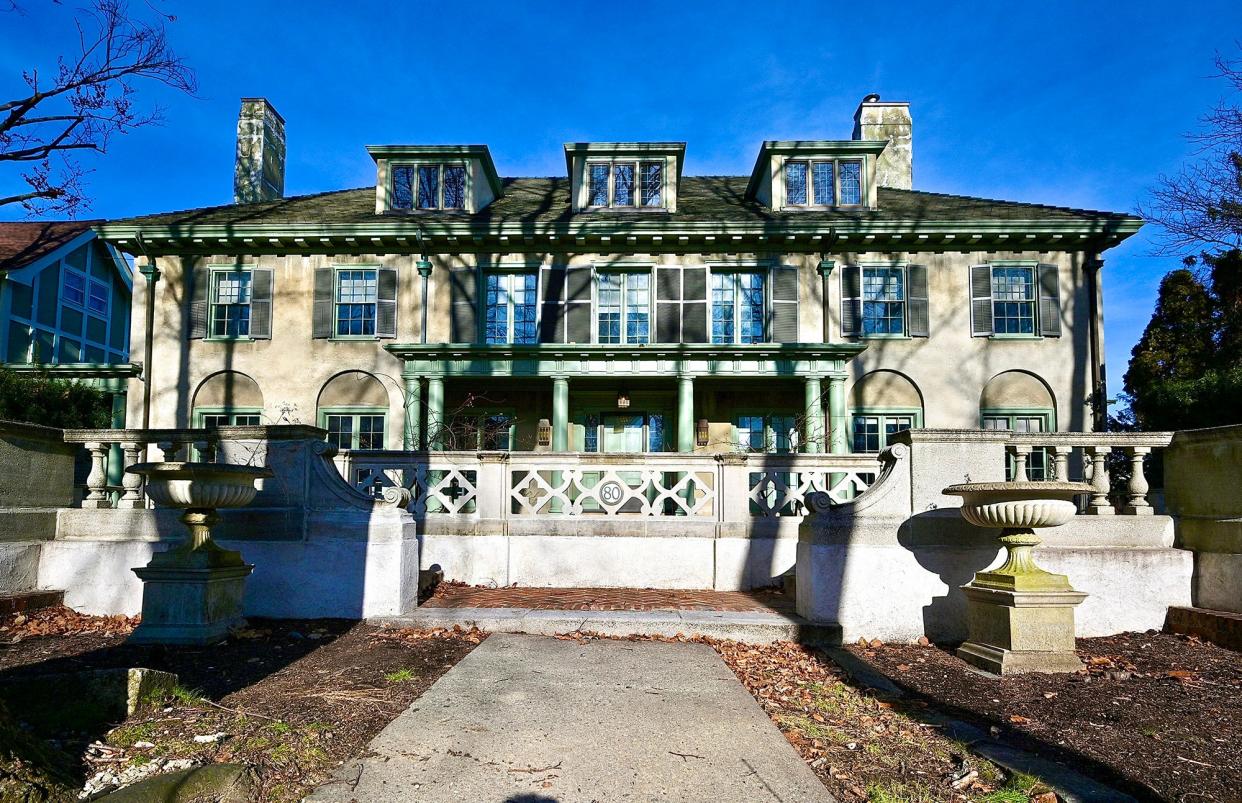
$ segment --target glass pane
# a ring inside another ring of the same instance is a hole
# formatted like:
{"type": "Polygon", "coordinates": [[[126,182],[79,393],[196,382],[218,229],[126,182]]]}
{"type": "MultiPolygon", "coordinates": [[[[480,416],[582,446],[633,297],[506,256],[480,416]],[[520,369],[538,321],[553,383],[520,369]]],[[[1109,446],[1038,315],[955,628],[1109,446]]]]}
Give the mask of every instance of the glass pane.
{"type": "Polygon", "coordinates": [[[713,343],[733,343],[735,334],[734,319],[734,295],[736,274],[722,273],[712,273],[712,330],[711,334],[713,343]]]}
{"type": "Polygon", "coordinates": [[[662,415],[658,414],[653,414],[648,417],[648,439],[647,450],[653,452],[663,452],[665,447],[664,424],[664,419],[662,415]]]}
{"type": "Polygon", "coordinates": [[[86,283],[85,277],[74,272],[66,270],[64,274],[64,283],[63,288],[64,300],[69,303],[83,305],[85,301],[86,283]]]}
{"type": "Polygon", "coordinates": [[[28,319],[32,318],[34,296],[33,287],[14,281],[10,281],[11,293],[11,308],[12,314],[28,319]]]}
{"type": "Polygon", "coordinates": [[[501,274],[488,274],[486,278],[485,311],[485,342],[491,344],[507,343],[509,334],[508,325],[509,318],[508,283],[508,276],[501,274]]]}
{"type": "Polygon", "coordinates": [[[251,287],[252,274],[248,271],[218,272],[214,274],[216,282],[211,315],[211,332],[214,337],[244,337],[249,335],[251,287]]]}
{"type": "Polygon", "coordinates": [[[861,181],[861,161],[842,161],[840,165],[840,193],[842,205],[858,205],[862,204],[861,181]]]}
{"type": "Polygon", "coordinates": [[[377,271],[373,269],[351,269],[338,271],[336,319],[336,334],[344,336],[373,336],[375,332],[375,324],[377,293],[377,271]]]}
{"type": "Polygon", "coordinates": [[[635,168],[633,164],[623,163],[614,165],[613,169],[614,183],[614,206],[633,206],[635,202],[634,192],[635,182],[635,168]]]}
{"type": "Polygon", "coordinates": [[[261,425],[261,416],[258,414],[237,414],[233,416],[233,425],[238,426],[257,426],[261,425]]]}
{"type": "Polygon", "coordinates": [[[220,414],[203,414],[201,418],[203,428],[213,428],[229,425],[229,416],[226,414],[220,414]]]}
{"type": "Polygon", "coordinates": [[[392,208],[408,210],[413,208],[414,168],[407,166],[398,166],[393,169],[393,187],[392,208]]]}
{"type": "Polygon", "coordinates": [[[583,451],[593,453],[599,451],[599,417],[595,415],[587,415],[584,421],[584,440],[583,451]]]}
{"type": "Polygon", "coordinates": [[[512,417],[506,414],[493,414],[483,418],[480,423],[480,432],[479,447],[485,450],[498,450],[507,451],[512,448],[511,437],[512,417]]]}
{"type": "Polygon", "coordinates": [[[16,322],[11,322],[9,328],[6,361],[13,363],[26,363],[30,357],[30,349],[32,341],[31,330],[27,325],[16,322]]]}
{"type": "Polygon", "coordinates": [[[358,449],[369,450],[384,449],[384,415],[358,415],[358,449]]]}
{"type": "Polygon", "coordinates": [[[446,165],[443,172],[444,184],[443,192],[445,209],[465,209],[465,200],[466,168],[462,165],[446,165]]]}
{"type": "Polygon", "coordinates": [[[794,416],[780,415],[770,417],[768,425],[769,438],[776,452],[783,453],[791,453],[797,451],[799,441],[796,421],[794,416]]]}
{"type": "Polygon", "coordinates": [[[738,446],[741,451],[757,452],[766,451],[767,444],[764,422],[762,416],[747,415],[739,417],[737,426],[738,432],[738,446]]]}
{"type": "Polygon", "coordinates": [[[992,288],[994,329],[995,333],[1034,334],[1034,269],[1026,267],[998,267],[992,269],[992,288]]]}
{"type": "Polygon", "coordinates": [[[875,416],[853,416],[853,452],[880,452],[880,418],[875,416]]]}
{"type": "Polygon", "coordinates": [[[807,201],[807,163],[799,161],[786,162],[785,169],[786,195],[786,203],[792,205],[805,205],[807,201]]]}
{"type": "Polygon", "coordinates": [[[91,280],[90,285],[88,304],[88,310],[102,315],[106,315],[108,308],[108,285],[91,280]]]}
{"type": "Polygon", "coordinates": [[[900,268],[863,268],[863,334],[904,334],[904,271],[900,268]]]}
{"type": "Polygon", "coordinates": [[[326,428],[328,432],[327,441],[340,449],[349,449],[353,447],[353,416],[332,414],[326,416],[326,428]]]}
{"type": "Polygon", "coordinates": [[[597,334],[598,343],[613,344],[621,343],[622,289],[621,291],[622,274],[599,273],[597,305],[598,309],[597,334]]]}
{"type": "Polygon", "coordinates": [[[58,357],[57,362],[62,364],[71,363],[76,363],[81,361],[81,343],[75,340],[61,336],[59,339],[58,357]]]}
{"type": "Polygon", "coordinates": [[[588,205],[593,206],[608,206],[609,164],[592,164],[589,168],[590,173],[589,180],[589,198],[588,205]]]}
{"type": "Polygon", "coordinates": [[[84,322],[84,316],[82,312],[66,307],[61,307],[61,330],[80,337],[82,333],[84,322]]]}
{"type": "Polygon", "coordinates": [[[536,317],[536,294],[537,276],[533,273],[528,274],[515,274],[510,276],[511,284],[511,297],[513,304],[513,342],[517,344],[532,344],[537,342],[536,317]]]}
{"type": "Polygon", "coordinates": [[[833,205],[835,192],[833,172],[834,172],[833,163],[829,161],[817,161],[812,164],[812,182],[815,204],[827,206],[833,205]]]}
{"type": "Polygon", "coordinates": [[[107,323],[103,319],[92,316],[88,316],[87,320],[86,335],[87,339],[99,344],[105,344],[107,341],[107,323]]]}
{"type": "Polygon", "coordinates": [[[646,162],[641,165],[641,178],[642,206],[647,207],[662,207],[663,162],[646,162]]]}
{"type": "Polygon", "coordinates": [[[643,344],[649,342],[650,304],[650,275],[645,273],[625,274],[626,293],[625,298],[625,317],[626,323],[625,342],[630,343],[643,344]]]}
{"type": "Polygon", "coordinates": [[[418,209],[434,209],[439,207],[439,165],[425,165],[418,168],[418,209]]]}
{"type": "Polygon", "coordinates": [[[49,331],[35,329],[34,340],[32,351],[32,361],[35,363],[52,363],[54,360],[54,347],[55,335],[49,331]]]}
{"type": "Polygon", "coordinates": [[[765,289],[766,275],[761,273],[738,273],[740,295],[738,307],[739,342],[744,343],[764,343],[765,319],[765,289]]]}

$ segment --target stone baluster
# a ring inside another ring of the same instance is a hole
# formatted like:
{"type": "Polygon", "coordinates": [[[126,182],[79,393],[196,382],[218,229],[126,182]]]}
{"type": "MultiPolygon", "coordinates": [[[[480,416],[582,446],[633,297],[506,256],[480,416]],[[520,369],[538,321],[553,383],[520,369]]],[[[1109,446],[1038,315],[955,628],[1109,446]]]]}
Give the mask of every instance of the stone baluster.
{"type": "Polygon", "coordinates": [[[1029,455],[1032,450],[1032,446],[1019,444],[1011,447],[1013,451],[1014,461],[1014,476],[1013,481],[1020,482],[1024,482],[1029,480],[1027,468],[1029,455]]]}
{"type": "Polygon", "coordinates": [[[1124,506],[1123,512],[1129,515],[1153,515],[1153,508],[1148,504],[1147,497],[1149,486],[1144,473],[1144,457],[1151,451],[1150,447],[1140,446],[1126,447],[1131,463],[1131,474],[1128,490],[1128,504],[1124,506]]]}
{"type": "Polygon", "coordinates": [[[83,502],[83,508],[103,509],[112,507],[106,490],[106,460],[111,445],[101,442],[88,442],[83,445],[90,452],[91,460],[91,468],[87,478],[87,494],[83,502]]]}
{"type": "Polygon", "coordinates": [[[184,444],[177,441],[160,441],[157,446],[163,454],[163,460],[166,462],[179,462],[182,449],[184,444]]]}
{"type": "Polygon", "coordinates": [[[1110,446],[1091,446],[1086,448],[1091,460],[1091,477],[1090,481],[1093,489],[1086,513],[1093,515],[1113,515],[1115,511],[1109,499],[1110,489],[1110,480],[1107,465],[1107,459],[1112,450],[1110,446]]]}
{"type": "Polygon", "coordinates": [[[194,447],[198,454],[199,461],[206,463],[216,463],[217,447],[216,441],[210,440],[199,440],[194,443],[194,447]]]}
{"type": "MultiPolygon", "coordinates": [[[[142,509],[145,505],[142,490],[142,477],[137,474],[126,472],[122,474],[122,484],[123,492],[116,504],[117,509],[142,509]]],[[[127,468],[140,462],[145,444],[134,442],[122,442],[121,447],[124,458],[124,467],[127,468]]]]}
{"type": "Polygon", "coordinates": [[[1071,446],[1058,445],[1051,447],[1054,457],[1053,478],[1059,481],[1065,482],[1070,480],[1069,472],[1068,468],[1070,455],[1073,449],[1071,446]]]}

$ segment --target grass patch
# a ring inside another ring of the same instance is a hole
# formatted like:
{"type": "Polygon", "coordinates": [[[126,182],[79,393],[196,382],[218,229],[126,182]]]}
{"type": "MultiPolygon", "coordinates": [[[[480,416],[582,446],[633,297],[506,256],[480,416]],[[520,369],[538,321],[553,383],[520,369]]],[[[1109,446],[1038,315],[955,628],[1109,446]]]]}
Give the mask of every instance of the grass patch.
{"type": "Polygon", "coordinates": [[[403,668],[389,673],[385,675],[385,680],[392,683],[408,682],[417,679],[418,675],[412,670],[403,668]]]}

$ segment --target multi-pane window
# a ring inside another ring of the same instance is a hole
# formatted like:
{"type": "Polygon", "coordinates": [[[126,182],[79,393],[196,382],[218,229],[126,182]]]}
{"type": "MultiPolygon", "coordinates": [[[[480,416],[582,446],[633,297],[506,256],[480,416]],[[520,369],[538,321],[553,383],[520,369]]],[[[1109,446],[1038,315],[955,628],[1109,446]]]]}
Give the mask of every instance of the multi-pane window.
{"type": "Polygon", "coordinates": [[[92,279],[89,283],[89,293],[87,307],[89,312],[102,316],[106,316],[108,311],[108,306],[109,288],[107,284],[92,279]]]}
{"type": "Polygon", "coordinates": [[[461,422],[462,434],[461,448],[466,448],[490,451],[508,451],[513,449],[515,420],[513,415],[505,413],[491,413],[469,418],[461,422]]]}
{"type": "Polygon", "coordinates": [[[261,414],[256,412],[222,412],[220,413],[204,413],[200,415],[200,428],[212,428],[228,426],[261,426],[261,414]]]}
{"type": "Polygon", "coordinates": [[[796,206],[802,206],[811,203],[818,206],[830,206],[834,204],[835,193],[834,172],[834,163],[829,160],[793,160],[785,162],[786,204],[796,206]]]}
{"type": "Polygon", "coordinates": [[[54,262],[29,278],[30,284],[11,281],[8,308],[3,312],[8,318],[7,341],[3,356],[9,362],[30,364],[81,363],[104,364],[125,360],[124,346],[125,322],[128,304],[113,303],[111,286],[106,274],[110,271],[85,245],[61,262],[54,262]]]}
{"type": "Polygon", "coordinates": [[[765,341],[766,303],[766,274],[759,272],[743,272],[733,273],[720,272],[712,274],[712,333],[712,343],[760,343],[765,341]]]}
{"type": "Polygon", "coordinates": [[[398,165],[393,167],[392,192],[392,208],[400,210],[433,210],[437,209],[456,210],[466,209],[466,166],[453,164],[433,164],[429,165],[398,165]]]}
{"type": "Polygon", "coordinates": [[[791,415],[741,415],[737,423],[738,447],[743,451],[789,453],[797,451],[799,442],[796,417],[791,415]]]}
{"type": "Polygon", "coordinates": [[[862,204],[862,161],[841,161],[839,164],[840,204],[845,206],[862,204]]]}
{"type": "Polygon", "coordinates": [[[588,182],[588,207],[628,207],[659,208],[663,206],[663,185],[664,163],[657,161],[636,162],[596,162],[587,164],[588,182]]]}
{"type": "Polygon", "coordinates": [[[328,432],[327,441],[340,449],[365,450],[384,449],[385,413],[368,413],[342,412],[324,414],[324,427],[328,432]]]}
{"type": "Polygon", "coordinates": [[[215,337],[248,337],[250,333],[251,291],[252,275],[250,271],[216,271],[212,273],[213,284],[211,302],[211,323],[210,336],[215,337]]]}
{"type": "Polygon", "coordinates": [[[1035,304],[1034,267],[993,267],[992,272],[993,331],[998,334],[1035,334],[1035,304]]]}
{"type": "Polygon", "coordinates": [[[600,273],[598,280],[598,301],[597,342],[610,344],[629,343],[648,343],[650,339],[650,273],[600,273]]]}
{"type": "Polygon", "coordinates": [[[901,267],[867,267],[862,269],[862,335],[887,334],[905,334],[905,294],[904,271],[901,267]]]}
{"type": "Polygon", "coordinates": [[[913,428],[915,418],[911,415],[869,414],[854,415],[852,422],[853,444],[852,451],[862,453],[878,453],[888,446],[891,438],[895,433],[913,428]]]}
{"type": "Polygon", "coordinates": [[[66,303],[84,307],[86,296],[86,279],[83,275],[68,269],[64,269],[63,294],[62,299],[66,303]]]}
{"type": "MultiPolygon", "coordinates": [[[[1046,430],[1049,416],[1044,414],[1021,414],[985,413],[982,417],[982,428],[986,430],[1008,430],[1023,434],[1038,433],[1046,430]]],[[[1049,449],[1045,447],[1036,447],[1027,455],[1027,475],[1030,480],[1047,480],[1054,479],[1054,464],[1051,458],[1049,449]]],[[[1016,472],[1013,455],[1009,454],[1007,458],[1007,477],[1012,480],[1016,472]]]]}
{"type": "Polygon", "coordinates": [[[335,316],[335,332],[337,336],[374,336],[376,331],[377,292],[377,269],[341,269],[336,273],[335,316]]]}
{"type": "Polygon", "coordinates": [[[485,342],[489,344],[532,344],[537,342],[536,311],[536,290],[537,278],[534,273],[518,273],[514,274],[490,273],[486,278],[485,313],[485,342]]]}

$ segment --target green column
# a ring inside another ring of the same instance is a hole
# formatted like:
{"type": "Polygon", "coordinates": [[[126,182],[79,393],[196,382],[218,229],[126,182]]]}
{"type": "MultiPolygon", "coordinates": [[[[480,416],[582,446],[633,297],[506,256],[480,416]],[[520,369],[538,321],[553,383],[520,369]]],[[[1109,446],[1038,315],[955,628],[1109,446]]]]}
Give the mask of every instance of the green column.
{"type": "Polygon", "coordinates": [[[677,443],[678,451],[685,453],[693,452],[695,448],[694,393],[694,376],[680,375],[678,379],[677,436],[677,443]]]}
{"type": "Polygon", "coordinates": [[[404,376],[404,417],[403,448],[408,451],[417,450],[423,447],[421,427],[422,403],[422,395],[421,378],[416,376],[404,376]]]}
{"type": "Polygon", "coordinates": [[[426,397],[427,415],[427,448],[431,450],[442,450],[445,442],[444,401],[444,390],[443,377],[429,377],[427,381],[427,393],[426,397]]]}
{"type": "Polygon", "coordinates": [[[804,428],[805,436],[802,446],[802,451],[810,453],[819,453],[823,451],[824,433],[824,417],[821,399],[821,380],[819,376],[805,376],[805,403],[804,408],[805,424],[804,428]]]}
{"type": "MultiPolygon", "coordinates": [[[[109,379],[104,381],[104,390],[110,393],[112,414],[111,419],[111,429],[125,429],[127,397],[124,380],[109,379]]],[[[107,482],[109,486],[121,486],[124,474],[124,460],[119,444],[113,444],[109,450],[107,476],[107,482]]]]}
{"type": "Polygon", "coordinates": [[[845,376],[832,376],[829,380],[829,424],[830,428],[829,447],[829,452],[835,454],[849,453],[846,426],[845,391],[845,376]]]}
{"type": "Polygon", "coordinates": [[[567,377],[559,376],[553,378],[552,442],[552,448],[554,452],[567,452],[569,447],[569,385],[567,377]]]}

